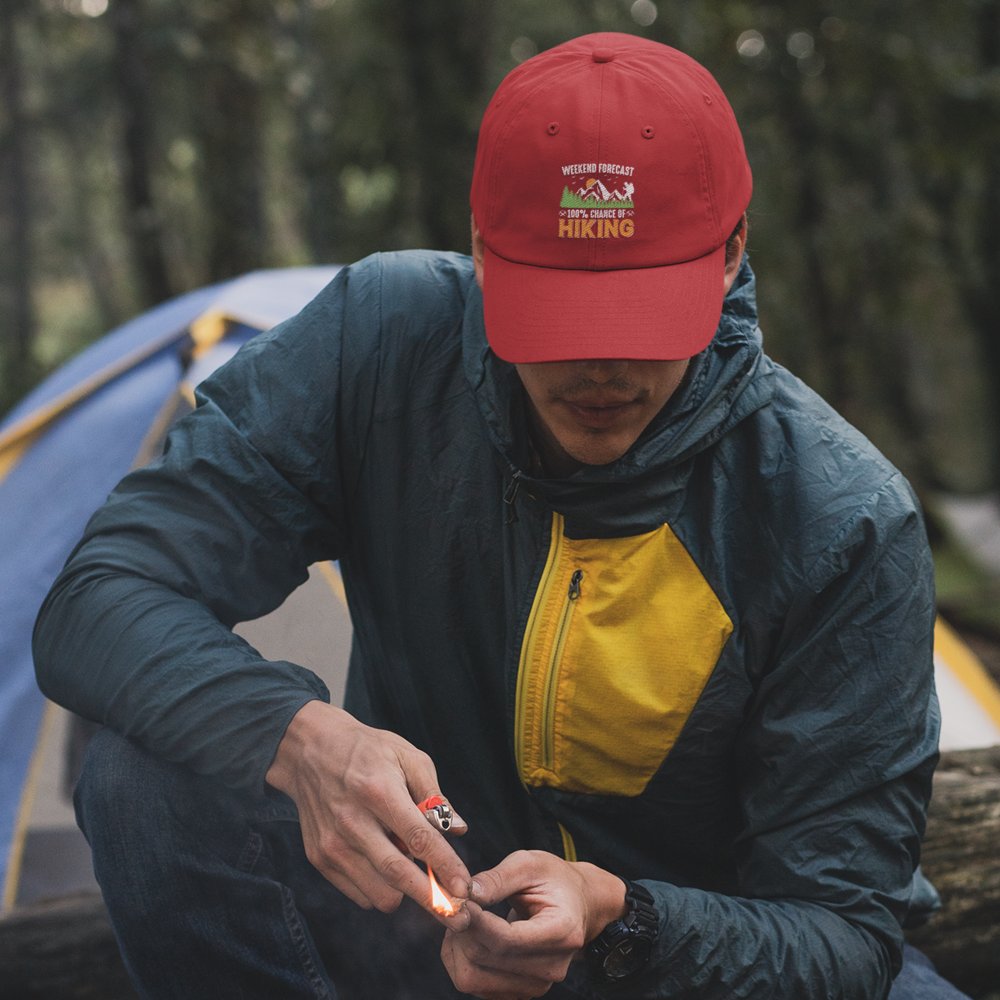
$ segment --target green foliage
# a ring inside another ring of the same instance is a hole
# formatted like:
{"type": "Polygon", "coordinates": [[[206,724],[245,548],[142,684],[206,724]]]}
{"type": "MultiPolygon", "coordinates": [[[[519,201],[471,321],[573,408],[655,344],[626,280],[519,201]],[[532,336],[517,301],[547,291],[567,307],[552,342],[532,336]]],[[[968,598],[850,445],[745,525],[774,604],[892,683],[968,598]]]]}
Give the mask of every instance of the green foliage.
{"type": "MultiPolygon", "coordinates": [[[[172,0],[11,0],[0,23],[15,43],[22,70],[20,106],[0,108],[0,141],[17,132],[28,166],[29,198],[12,200],[11,158],[0,157],[0,223],[20,212],[30,214],[30,275],[24,279],[0,247],[0,305],[30,281],[32,364],[51,366],[80,344],[159,298],[250,267],[350,260],[379,249],[425,246],[463,250],[468,242],[468,188],[481,109],[504,73],[535,52],[587,31],[631,31],[680,47],[711,68],[730,97],[742,125],[755,177],[750,242],[768,347],[868,433],[920,486],[975,491],[998,486],[1000,347],[994,333],[1000,302],[1000,187],[994,178],[1000,147],[1000,0],[807,2],[600,0],[209,0],[195,5],[172,0]]],[[[14,380],[13,332],[0,346],[0,408],[25,389],[26,369],[14,380]]]]}
{"type": "Polygon", "coordinates": [[[937,604],[948,620],[964,628],[987,635],[1000,636],[1000,580],[977,564],[963,548],[951,539],[944,539],[935,546],[935,577],[937,604]]]}

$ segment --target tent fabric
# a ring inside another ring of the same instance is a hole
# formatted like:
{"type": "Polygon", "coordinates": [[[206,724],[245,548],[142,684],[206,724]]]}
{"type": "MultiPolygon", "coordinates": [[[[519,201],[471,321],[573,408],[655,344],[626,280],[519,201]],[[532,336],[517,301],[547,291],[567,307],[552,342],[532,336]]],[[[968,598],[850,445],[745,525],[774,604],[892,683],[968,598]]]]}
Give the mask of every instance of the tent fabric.
{"type": "Polygon", "coordinates": [[[232,281],[187,293],[125,323],[57,370],[7,415],[0,427],[0,785],[0,880],[8,903],[13,891],[7,874],[16,867],[22,797],[46,702],[36,686],[30,648],[31,632],[38,607],[91,514],[142,453],[164,405],[176,396],[182,378],[199,381],[251,336],[294,314],[334,277],[335,266],[255,272],[232,281]],[[207,319],[223,341],[198,343],[198,324],[207,319]]]}
{"type": "Polygon", "coordinates": [[[969,749],[986,746],[1000,745],[1000,688],[974,654],[947,623],[939,617],[936,622],[934,645],[935,677],[942,715],[941,748],[945,750],[969,749]]]}

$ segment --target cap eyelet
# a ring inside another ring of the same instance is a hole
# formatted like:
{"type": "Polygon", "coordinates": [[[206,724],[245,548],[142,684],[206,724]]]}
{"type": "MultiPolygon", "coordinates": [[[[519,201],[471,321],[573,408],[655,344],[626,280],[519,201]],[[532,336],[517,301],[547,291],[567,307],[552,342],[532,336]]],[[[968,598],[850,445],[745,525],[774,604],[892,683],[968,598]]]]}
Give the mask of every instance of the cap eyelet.
{"type": "Polygon", "coordinates": [[[560,127],[559,123],[555,121],[549,123],[546,130],[549,135],[555,135],[559,133],[560,127]]]}
{"type": "Polygon", "coordinates": [[[645,125],[641,130],[641,134],[643,138],[647,139],[651,139],[655,137],[655,131],[654,127],[650,125],[645,125]]]}

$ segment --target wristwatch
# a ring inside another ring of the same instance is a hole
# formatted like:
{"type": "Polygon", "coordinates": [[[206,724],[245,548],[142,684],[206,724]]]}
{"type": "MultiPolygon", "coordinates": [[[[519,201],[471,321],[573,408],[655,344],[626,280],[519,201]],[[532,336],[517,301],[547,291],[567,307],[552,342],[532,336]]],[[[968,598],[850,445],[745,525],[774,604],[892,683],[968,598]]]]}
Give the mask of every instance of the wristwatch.
{"type": "Polygon", "coordinates": [[[598,977],[610,982],[619,982],[640,971],[648,962],[659,928],[659,918],[652,895],[642,885],[625,880],[626,888],[626,912],[624,916],[611,922],[587,947],[586,954],[592,970],[598,977]]]}

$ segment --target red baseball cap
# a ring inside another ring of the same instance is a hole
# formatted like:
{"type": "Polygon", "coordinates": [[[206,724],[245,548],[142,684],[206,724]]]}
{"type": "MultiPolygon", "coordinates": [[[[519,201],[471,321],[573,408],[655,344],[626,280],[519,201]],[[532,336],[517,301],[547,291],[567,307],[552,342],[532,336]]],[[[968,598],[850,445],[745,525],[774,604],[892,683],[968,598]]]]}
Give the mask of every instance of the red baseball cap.
{"type": "Polygon", "coordinates": [[[666,45],[626,34],[602,33],[576,38],[525,61],[502,81],[485,112],[479,136],[471,194],[472,213],[485,243],[483,290],[485,329],[491,347],[500,358],[515,363],[601,358],[667,360],[691,357],[705,348],[715,333],[722,311],[725,245],[750,202],[752,181],[741,134],[730,105],[713,77],[693,59],[666,45]]]}

